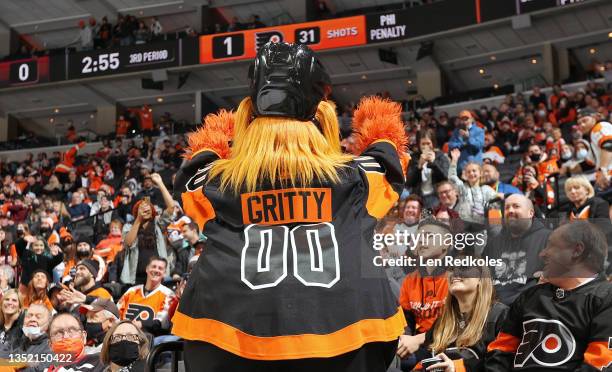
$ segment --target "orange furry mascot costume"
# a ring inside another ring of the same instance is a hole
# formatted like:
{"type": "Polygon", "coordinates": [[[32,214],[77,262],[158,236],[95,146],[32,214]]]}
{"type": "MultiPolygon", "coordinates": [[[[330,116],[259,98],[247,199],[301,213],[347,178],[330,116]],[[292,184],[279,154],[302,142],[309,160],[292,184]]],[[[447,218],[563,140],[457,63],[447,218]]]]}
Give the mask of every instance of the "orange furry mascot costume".
{"type": "Polygon", "coordinates": [[[390,289],[382,268],[375,265],[376,252],[373,248],[373,231],[378,218],[383,217],[398,198],[404,179],[399,153],[403,154],[406,141],[399,104],[378,98],[364,98],[355,113],[353,127],[360,157],[341,153],[338,123],[334,104],[326,99],[330,91],[329,77],[313,52],[305,46],[282,43],[270,43],[261,48],[251,70],[251,96],[244,99],[235,113],[224,111],[206,118],[203,127],[189,137],[190,150],[187,161],[177,174],[175,184],[176,197],[181,199],[186,213],[203,228],[208,238],[206,248],[193,270],[173,320],[173,333],[186,340],[184,352],[187,371],[219,371],[385,371],[395,354],[398,337],[404,332],[405,318],[390,289]]]}

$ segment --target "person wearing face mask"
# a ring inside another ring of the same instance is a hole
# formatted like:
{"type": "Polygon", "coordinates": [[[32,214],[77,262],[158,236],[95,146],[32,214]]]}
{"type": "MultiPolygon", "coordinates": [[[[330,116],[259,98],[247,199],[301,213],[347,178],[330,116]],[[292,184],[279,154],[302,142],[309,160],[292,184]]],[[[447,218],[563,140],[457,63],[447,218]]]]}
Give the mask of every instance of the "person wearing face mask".
{"type": "Polygon", "coordinates": [[[483,158],[482,160],[484,145],[484,130],[478,126],[471,112],[466,110],[460,112],[459,116],[460,124],[454,131],[452,136],[449,141],[449,150],[457,149],[460,150],[460,155],[457,166],[460,173],[468,162],[473,162],[478,164],[482,164],[483,158]]]}
{"type": "Polygon", "coordinates": [[[59,233],[55,230],[53,228],[55,224],[52,217],[45,217],[41,218],[39,232],[42,237],[46,239],[49,246],[56,244],[60,244],[60,237],[59,233]]]}
{"type": "Polygon", "coordinates": [[[20,284],[20,293],[24,293],[27,285],[32,278],[34,272],[38,270],[45,272],[48,277],[52,277],[53,273],[53,268],[63,261],[63,254],[58,246],[52,246],[48,251],[45,240],[41,238],[40,239],[30,235],[16,239],[15,245],[22,269],[20,284]]]}
{"type": "Polygon", "coordinates": [[[118,372],[122,371],[131,372],[140,372],[145,370],[145,364],[146,358],[149,352],[149,342],[144,333],[129,320],[124,320],[114,325],[106,334],[100,354],[101,361],[107,366],[104,372],[118,372]]]}
{"type": "MultiPolygon", "coordinates": [[[[51,314],[49,309],[43,305],[39,304],[32,304],[26,309],[22,328],[23,336],[17,342],[10,344],[4,344],[0,345],[0,359],[10,360],[11,356],[17,354],[40,355],[51,353],[47,332],[49,321],[51,314]]],[[[13,356],[14,366],[22,372],[41,372],[50,365],[51,361],[41,358],[30,363],[26,363],[16,360],[13,356]]]]}
{"type": "Polygon", "coordinates": [[[76,273],[76,265],[83,260],[91,259],[97,261],[97,273],[95,279],[98,282],[102,281],[107,269],[105,260],[101,257],[93,253],[91,244],[89,240],[84,237],[77,242],[76,246],[75,257],[71,260],[65,263],[64,276],[63,274],[62,283],[67,283],[74,280],[76,273]]]}
{"type": "Polygon", "coordinates": [[[62,357],[56,359],[46,372],[60,372],[86,370],[92,372],[102,372],[105,367],[98,353],[87,354],[85,347],[87,335],[80,320],[70,313],[61,313],[54,316],[49,325],[49,339],[50,349],[57,355],[62,357]]]}
{"type": "Polygon", "coordinates": [[[86,259],[79,262],[76,267],[76,272],[74,282],[68,287],[63,289],[61,294],[67,303],[72,305],[77,304],[88,304],[93,303],[97,298],[112,299],[112,295],[95,280],[98,273],[98,261],[91,259],[86,259]]]}
{"type": "Polygon", "coordinates": [[[109,299],[98,298],[89,305],[81,305],[80,310],[81,314],[85,313],[86,319],[85,328],[87,335],[86,353],[89,354],[99,353],[102,347],[104,337],[109,330],[119,321],[119,312],[116,305],[109,299]]]}
{"type": "Polygon", "coordinates": [[[538,187],[542,187],[542,194],[538,201],[538,205],[546,204],[547,205],[552,205],[555,199],[554,188],[549,177],[550,176],[559,172],[559,168],[556,159],[549,159],[540,146],[533,144],[528,147],[523,160],[523,165],[519,168],[512,181],[512,185],[521,189],[525,193],[538,187]],[[531,174],[529,168],[535,169],[535,174],[531,174]],[[527,173],[535,178],[533,180],[527,177],[527,173]],[[537,187],[533,187],[534,185],[537,181],[537,187]],[[527,184],[528,188],[522,187],[527,184]]]}

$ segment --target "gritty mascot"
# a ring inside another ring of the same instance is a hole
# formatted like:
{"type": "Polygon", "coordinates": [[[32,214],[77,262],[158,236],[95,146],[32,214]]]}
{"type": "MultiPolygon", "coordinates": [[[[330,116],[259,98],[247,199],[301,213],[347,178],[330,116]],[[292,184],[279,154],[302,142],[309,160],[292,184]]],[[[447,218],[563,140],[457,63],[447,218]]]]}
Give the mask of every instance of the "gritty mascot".
{"type": "Polygon", "coordinates": [[[321,371],[384,372],[392,360],[406,322],[381,270],[378,275],[369,274],[376,251],[372,249],[373,231],[378,218],[382,218],[397,200],[404,181],[405,162],[397,153],[403,154],[406,141],[399,104],[378,98],[364,98],[354,114],[353,125],[359,157],[341,153],[338,122],[334,104],[326,99],[331,90],[329,77],[315,54],[307,46],[284,43],[269,43],[260,49],[250,71],[250,96],[243,99],[235,113],[224,111],[206,117],[203,127],[189,136],[188,158],[175,177],[175,194],[182,202],[186,213],[198,223],[208,238],[206,246],[192,272],[173,320],[173,333],[186,340],[184,353],[187,370],[207,372],[278,371],[321,371]]]}

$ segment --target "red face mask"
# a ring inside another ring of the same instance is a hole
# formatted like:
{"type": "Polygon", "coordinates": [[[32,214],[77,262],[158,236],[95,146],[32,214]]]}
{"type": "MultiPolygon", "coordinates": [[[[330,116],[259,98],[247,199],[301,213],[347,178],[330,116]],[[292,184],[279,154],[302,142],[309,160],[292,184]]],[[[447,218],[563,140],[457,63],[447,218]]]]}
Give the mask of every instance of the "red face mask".
{"type": "Polygon", "coordinates": [[[65,338],[58,341],[52,342],[51,347],[52,351],[56,354],[69,354],[73,356],[72,361],[76,360],[80,356],[84,349],[84,343],[82,335],[77,337],[69,338],[65,338]]]}

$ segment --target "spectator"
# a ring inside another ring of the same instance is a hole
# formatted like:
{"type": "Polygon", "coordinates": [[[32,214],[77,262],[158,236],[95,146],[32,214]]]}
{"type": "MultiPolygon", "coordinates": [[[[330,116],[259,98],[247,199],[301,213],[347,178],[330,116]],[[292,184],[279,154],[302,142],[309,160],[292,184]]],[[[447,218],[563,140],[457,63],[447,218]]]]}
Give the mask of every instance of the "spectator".
{"type": "MultiPolygon", "coordinates": [[[[444,363],[431,366],[434,368],[447,368],[452,370],[472,372],[477,371],[484,371],[484,361],[489,343],[495,340],[508,311],[508,307],[495,301],[493,283],[487,266],[455,266],[449,273],[449,294],[446,298],[442,313],[437,319],[425,336],[424,347],[431,350],[432,354],[442,358],[444,363]]],[[[457,258],[463,258],[468,257],[461,255],[457,258]]]]}
{"type": "Polygon", "coordinates": [[[540,251],[544,248],[550,232],[539,219],[534,219],[535,212],[533,204],[527,197],[517,194],[513,194],[506,199],[504,207],[504,217],[502,230],[499,234],[489,238],[483,256],[493,259],[501,259],[504,265],[495,267],[493,280],[498,298],[502,303],[509,305],[524,290],[536,284],[542,268],[542,263],[538,256],[540,251]]]}
{"type": "MultiPolygon", "coordinates": [[[[448,281],[444,268],[432,265],[428,266],[418,266],[418,269],[407,275],[402,285],[399,301],[404,311],[408,324],[405,334],[400,337],[397,353],[401,358],[412,357],[403,363],[409,368],[427,356],[427,350],[422,347],[425,340],[425,334],[431,327],[437,318],[441,314],[448,291],[448,281]]],[[[431,261],[427,259],[443,259],[449,252],[451,248],[448,239],[440,239],[446,234],[451,232],[448,225],[433,219],[427,219],[419,223],[418,231],[422,234],[434,236],[438,238],[424,240],[419,238],[415,251],[418,256],[426,263],[431,261]]]]}
{"type": "Polygon", "coordinates": [[[138,116],[139,123],[140,125],[140,129],[143,135],[147,136],[151,136],[153,132],[154,128],[152,110],[149,106],[145,104],[141,108],[137,109],[128,109],[128,113],[129,112],[138,116]]]}
{"type": "Polygon", "coordinates": [[[127,186],[122,186],[119,194],[118,201],[116,198],[115,205],[115,209],[118,217],[124,222],[130,222],[134,218],[131,214],[135,201],[133,199],[133,195],[132,191],[130,187],[126,185],[127,186]]]}
{"type": "Polygon", "coordinates": [[[124,115],[120,115],[118,121],[117,119],[116,128],[116,135],[119,136],[124,137],[128,135],[131,124],[128,120],[125,119],[124,115]]]}
{"type": "Polygon", "coordinates": [[[108,299],[112,299],[112,295],[95,280],[98,274],[98,261],[91,259],[86,259],[79,262],[76,267],[76,272],[73,285],[68,288],[64,288],[61,293],[62,296],[68,304],[72,305],[77,304],[92,304],[97,298],[108,299]]]}
{"type": "Polygon", "coordinates": [[[181,279],[181,275],[187,272],[187,269],[190,259],[196,255],[200,254],[203,248],[206,239],[204,235],[200,233],[197,223],[192,221],[183,225],[181,232],[183,237],[181,246],[176,254],[176,264],[172,276],[173,280],[177,281],[181,279]]]}
{"type": "Polygon", "coordinates": [[[536,85],[533,88],[532,93],[530,96],[529,100],[531,104],[535,107],[537,107],[541,104],[543,104],[545,108],[547,104],[547,99],[546,94],[542,93],[540,87],[536,85]]]}
{"type": "Polygon", "coordinates": [[[50,311],[53,310],[53,305],[48,297],[47,290],[50,284],[49,275],[44,270],[37,270],[33,273],[32,278],[28,284],[24,293],[23,294],[23,306],[26,308],[33,304],[41,304],[47,307],[50,311]]]}
{"type": "Polygon", "coordinates": [[[484,130],[477,125],[472,115],[469,111],[465,110],[459,114],[459,124],[455,129],[449,141],[449,151],[456,149],[460,150],[460,156],[458,162],[458,168],[461,172],[468,162],[473,162],[477,164],[482,164],[483,159],[484,139],[484,130]]]}
{"type": "Polygon", "coordinates": [[[252,29],[254,29],[266,27],[264,23],[262,22],[261,21],[259,15],[254,14],[250,16],[252,17],[251,18],[247,28],[252,29]]]}
{"type": "Polygon", "coordinates": [[[105,365],[110,365],[110,372],[119,372],[124,370],[133,371],[140,371],[144,370],[145,361],[149,353],[149,342],[144,333],[129,320],[124,320],[114,325],[105,336],[100,357],[102,361],[105,365]]]}
{"type": "Polygon", "coordinates": [[[118,302],[118,307],[121,320],[130,319],[136,326],[144,331],[157,336],[164,334],[169,330],[169,322],[168,315],[169,309],[174,297],[174,292],[170,289],[161,284],[168,265],[166,258],[152,256],[146,268],[147,279],[145,284],[132,287],[126,291],[118,302]]]}
{"type": "Polygon", "coordinates": [[[227,28],[227,32],[230,32],[242,30],[244,27],[239,21],[238,17],[234,16],[231,21],[227,28]]]}
{"type": "Polygon", "coordinates": [[[449,181],[442,181],[436,185],[436,191],[440,204],[450,209],[456,210],[455,208],[457,207],[459,199],[459,194],[456,185],[449,181]]]}
{"type": "Polygon", "coordinates": [[[171,217],[174,207],[174,201],[157,173],[151,176],[153,182],[159,187],[166,205],[166,209],[158,219],[154,207],[148,199],[144,198],[135,204],[132,212],[136,217],[134,223],[125,237],[125,250],[126,252],[121,277],[121,282],[125,284],[141,284],[145,282],[146,274],[145,269],[151,256],[157,256],[165,258],[169,255],[166,244],[166,239],[163,232],[171,221],[171,217]]]}
{"type": "Polygon", "coordinates": [[[599,190],[606,190],[610,185],[610,178],[612,170],[612,125],[608,122],[599,120],[599,114],[594,110],[590,108],[584,108],[578,115],[578,125],[583,134],[587,136],[593,152],[595,163],[595,167],[597,171],[596,176],[596,185],[599,190]]]}
{"type": "Polygon", "coordinates": [[[113,27],[108,21],[107,16],[103,16],[101,24],[98,30],[97,37],[99,44],[99,48],[104,49],[110,47],[112,40],[112,33],[113,27]]]}
{"type": "Polygon", "coordinates": [[[64,283],[72,281],[76,278],[76,268],[79,263],[85,260],[92,259],[97,262],[95,281],[100,282],[106,273],[106,265],[104,259],[94,254],[92,248],[91,243],[88,239],[84,238],[78,241],[75,248],[75,253],[72,260],[66,261],[62,279],[64,283]]]}
{"type": "Polygon", "coordinates": [[[22,329],[24,318],[24,314],[22,311],[22,304],[18,292],[13,289],[9,289],[2,297],[0,301],[0,345],[13,345],[17,344],[22,336],[22,329]]]}
{"type": "Polygon", "coordinates": [[[151,20],[150,30],[152,37],[154,41],[160,40],[162,38],[163,28],[158,18],[159,17],[153,17],[152,22],[151,20]]]}
{"type": "Polygon", "coordinates": [[[26,284],[30,282],[36,271],[42,271],[49,278],[53,276],[53,268],[62,262],[63,258],[63,254],[57,246],[51,247],[50,254],[46,253],[46,243],[43,239],[39,239],[32,236],[26,236],[18,239],[15,243],[17,254],[21,264],[22,270],[20,282],[20,292],[23,293],[26,284]]]}
{"type": "Polygon", "coordinates": [[[521,191],[512,185],[500,182],[500,173],[494,165],[490,164],[485,164],[482,166],[483,174],[483,184],[487,185],[493,189],[496,193],[500,193],[506,196],[513,194],[521,194],[521,191]]]}
{"type": "Polygon", "coordinates": [[[520,189],[540,206],[550,206],[554,204],[555,200],[554,188],[552,184],[551,177],[559,172],[556,159],[549,159],[541,147],[536,144],[532,144],[528,148],[526,153],[523,159],[524,165],[520,167],[512,181],[512,184],[520,189]]]}
{"type": "MultiPolygon", "coordinates": [[[[42,304],[33,304],[25,310],[24,325],[22,329],[23,335],[17,343],[0,345],[0,359],[10,359],[10,356],[18,354],[27,355],[49,355],[51,351],[49,343],[49,338],[47,334],[48,325],[51,315],[50,310],[42,304]]],[[[31,359],[26,357],[25,367],[18,370],[25,372],[33,372],[42,371],[50,365],[50,358],[31,359]]]]}
{"type": "Polygon", "coordinates": [[[78,24],[80,29],[80,30],[77,36],[70,44],[70,45],[74,44],[78,44],[78,49],[82,51],[85,50],[89,50],[93,49],[94,44],[93,43],[93,32],[90,26],[84,21],[80,20],[78,24]]]}
{"type": "Polygon", "coordinates": [[[66,355],[65,359],[54,361],[52,366],[49,367],[48,372],[61,371],[80,371],[85,370],[93,372],[101,372],[106,369],[100,358],[99,354],[86,354],[85,350],[86,336],[87,335],[80,320],[72,314],[68,313],[59,313],[53,317],[49,324],[49,329],[50,349],[57,355],[66,355]]]}
{"type": "Polygon", "coordinates": [[[144,22],[140,21],[138,24],[138,29],[134,32],[134,36],[135,44],[136,45],[144,44],[149,41],[150,37],[150,32],[149,28],[147,28],[144,22]]]}
{"type": "Polygon", "coordinates": [[[20,223],[25,221],[28,215],[29,211],[28,207],[24,203],[22,196],[18,196],[14,198],[14,203],[7,208],[10,213],[11,219],[15,222],[20,223]]]}
{"type": "Polygon", "coordinates": [[[413,192],[421,196],[425,208],[431,208],[437,204],[438,200],[435,194],[434,185],[447,179],[449,164],[449,160],[447,156],[437,149],[435,132],[431,129],[425,129],[417,132],[417,142],[420,150],[411,156],[412,160],[408,168],[406,186],[412,188],[413,192]]]}
{"type": "Polygon", "coordinates": [[[72,221],[76,221],[84,219],[90,216],[90,206],[84,202],[84,195],[79,192],[74,192],[71,198],[71,202],[68,208],[68,211],[71,217],[72,221]]]}
{"type": "Polygon", "coordinates": [[[40,194],[48,196],[52,198],[58,198],[64,195],[63,192],[63,185],[59,181],[58,176],[52,175],[47,182],[47,183],[41,190],[40,194]]]}
{"type": "Polygon", "coordinates": [[[451,151],[451,161],[448,178],[452,182],[456,185],[459,190],[459,201],[455,208],[463,221],[478,224],[483,224],[485,210],[489,202],[499,196],[492,188],[486,185],[480,185],[482,172],[480,164],[471,162],[467,163],[463,172],[464,183],[457,175],[457,167],[460,156],[460,151],[456,148],[451,151]]]}
{"type": "Polygon", "coordinates": [[[105,335],[119,320],[119,312],[117,307],[111,299],[98,298],[89,305],[81,305],[80,310],[81,312],[85,312],[86,318],[85,328],[87,335],[86,354],[92,354],[98,353],[101,351],[103,340],[105,335]]]}
{"type": "Polygon", "coordinates": [[[140,200],[144,198],[149,198],[151,202],[155,205],[161,205],[163,200],[162,192],[161,192],[158,184],[158,187],[154,187],[154,183],[151,175],[145,175],[143,182],[143,187],[141,191],[138,195],[137,200],[140,200]]]}
{"type": "Polygon", "coordinates": [[[119,219],[115,219],[110,222],[109,228],[109,234],[102,240],[98,243],[94,251],[95,255],[99,256],[105,260],[107,264],[110,264],[115,258],[118,253],[122,248],[122,231],[123,225],[119,219]]]}
{"type": "Polygon", "coordinates": [[[605,370],[612,360],[612,349],[608,348],[612,330],[612,283],[608,282],[603,274],[603,266],[608,250],[605,237],[598,228],[586,221],[577,221],[560,227],[551,234],[546,247],[539,255],[544,263],[543,271],[544,283],[527,290],[513,302],[497,339],[489,345],[485,369],[494,372],[511,370],[517,366],[526,371],[560,370],[583,371],[596,371],[605,370]],[[555,339],[556,343],[550,343],[549,339],[555,339]]]}

